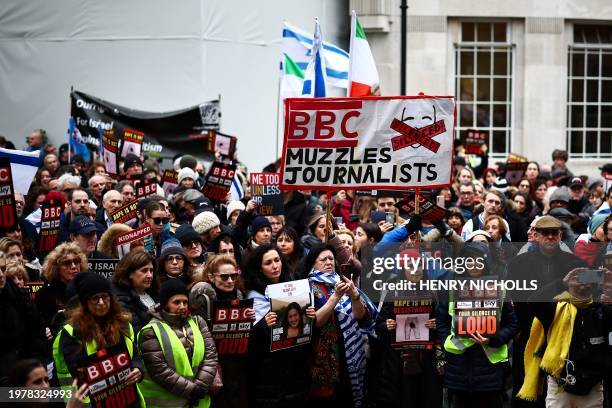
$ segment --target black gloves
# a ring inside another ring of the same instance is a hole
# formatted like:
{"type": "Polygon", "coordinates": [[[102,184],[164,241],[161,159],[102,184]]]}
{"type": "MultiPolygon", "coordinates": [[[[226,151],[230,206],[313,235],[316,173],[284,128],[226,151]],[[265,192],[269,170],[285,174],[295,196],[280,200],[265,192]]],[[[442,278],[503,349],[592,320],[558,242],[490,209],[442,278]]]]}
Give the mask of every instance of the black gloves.
{"type": "Polygon", "coordinates": [[[406,229],[409,235],[410,234],[422,230],[422,219],[420,215],[416,214],[411,217],[409,221],[405,226],[406,229]]]}
{"type": "Polygon", "coordinates": [[[440,231],[441,235],[446,236],[449,232],[450,231],[449,227],[445,224],[443,220],[439,219],[431,222],[433,226],[440,231]]]}

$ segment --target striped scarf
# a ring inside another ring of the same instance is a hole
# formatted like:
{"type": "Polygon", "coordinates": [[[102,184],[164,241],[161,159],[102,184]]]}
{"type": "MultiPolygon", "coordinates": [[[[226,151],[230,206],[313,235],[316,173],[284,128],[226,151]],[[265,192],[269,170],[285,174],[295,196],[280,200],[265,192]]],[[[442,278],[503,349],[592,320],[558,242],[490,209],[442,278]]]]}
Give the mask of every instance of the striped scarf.
{"type": "MultiPolygon", "coordinates": [[[[353,317],[350,297],[344,294],[335,307],[336,316],[340,326],[344,342],[344,348],[348,374],[351,385],[354,407],[362,407],[363,397],[364,380],[366,365],[366,354],[362,334],[373,334],[374,332],[377,310],[374,305],[361,290],[358,289],[361,299],[365,304],[371,316],[371,321],[368,329],[360,329],[357,320],[353,317]]],[[[309,275],[309,281],[321,283],[326,285],[330,295],[333,294],[333,289],[340,280],[338,274],[318,271],[313,269],[309,275]]],[[[315,305],[320,308],[322,305],[315,305]]]]}

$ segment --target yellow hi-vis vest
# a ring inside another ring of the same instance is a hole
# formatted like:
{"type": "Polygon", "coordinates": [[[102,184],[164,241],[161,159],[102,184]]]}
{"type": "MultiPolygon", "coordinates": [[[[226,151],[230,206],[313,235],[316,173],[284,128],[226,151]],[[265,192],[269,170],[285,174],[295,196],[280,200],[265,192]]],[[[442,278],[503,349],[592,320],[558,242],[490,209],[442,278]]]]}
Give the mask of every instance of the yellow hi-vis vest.
{"type": "MultiPolygon", "coordinates": [[[[444,344],[444,349],[450,353],[459,355],[464,353],[466,349],[476,344],[473,340],[466,338],[459,338],[455,336],[454,331],[455,322],[453,317],[454,315],[455,302],[450,300],[448,311],[451,317],[452,325],[451,332],[447,337],[444,344]]],[[[500,347],[493,347],[483,344],[482,347],[489,361],[493,364],[495,364],[508,361],[508,346],[505,344],[500,347]]]]}
{"type": "MultiPolygon", "coordinates": [[[[66,323],[56,336],[53,343],[53,357],[58,376],[58,380],[62,389],[66,390],[70,390],[72,386],[73,378],[70,373],[62,351],[60,348],[60,343],[61,337],[64,333],[74,338],[74,327],[66,323]]],[[[134,333],[132,325],[129,323],[129,336],[122,336],[131,359],[133,357],[133,351],[134,333]]],[[[85,351],[88,356],[98,352],[98,348],[95,340],[85,342],[85,351]]],[[[145,407],[145,403],[137,383],[136,387],[141,407],[145,407]]],[[[84,399],[85,404],[89,404],[89,396],[84,399]]]]}
{"type": "MultiPolygon", "coordinates": [[[[167,323],[153,318],[150,323],[141,329],[138,335],[140,345],[140,337],[145,330],[153,330],[160,345],[166,362],[170,368],[174,370],[180,375],[189,379],[193,379],[198,368],[204,359],[205,353],[205,345],[203,337],[197,323],[193,318],[189,318],[188,323],[193,334],[193,354],[190,362],[186,351],[177,335],[167,323]]],[[[181,407],[185,407],[189,406],[187,398],[177,395],[171,393],[153,380],[147,372],[143,380],[140,385],[140,389],[146,401],[148,407],[152,408],[181,407]]],[[[209,408],[211,400],[209,395],[207,395],[198,401],[197,408],[209,408]]]]}

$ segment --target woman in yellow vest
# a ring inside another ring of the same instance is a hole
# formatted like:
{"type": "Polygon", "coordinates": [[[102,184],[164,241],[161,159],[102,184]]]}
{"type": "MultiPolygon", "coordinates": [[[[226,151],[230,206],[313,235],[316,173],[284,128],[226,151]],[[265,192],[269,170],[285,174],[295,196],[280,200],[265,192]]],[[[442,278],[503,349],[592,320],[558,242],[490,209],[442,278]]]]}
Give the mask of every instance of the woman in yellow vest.
{"type": "Polygon", "coordinates": [[[138,333],[138,343],[144,363],[146,375],[140,386],[148,407],[191,407],[206,408],[210,406],[210,390],[217,371],[218,360],[214,342],[205,322],[200,316],[190,317],[188,306],[188,289],[180,279],[170,279],[163,283],[160,293],[160,304],[153,314],[153,319],[138,333]]]}
{"type": "MultiPolygon", "coordinates": [[[[111,348],[125,346],[131,360],[131,369],[128,375],[119,382],[124,385],[136,385],[136,393],[125,391],[121,396],[122,405],[126,407],[135,407],[144,406],[144,402],[138,391],[137,382],[143,378],[143,370],[141,362],[135,357],[133,345],[135,338],[135,334],[130,323],[130,314],[124,312],[113,294],[109,280],[97,274],[90,272],[84,272],[77,275],[74,279],[74,285],[81,304],[71,311],[66,323],[55,338],[53,345],[53,355],[60,385],[65,389],[69,389],[75,379],[79,378],[80,383],[87,382],[91,386],[94,382],[87,380],[87,374],[83,371],[79,372],[79,368],[89,367],[93,358],[111,348]]],[[[95,384],[98,390],[100,382],[95,384]]],[[[116,397],[121,393],[115,393],[116,397]]]]}

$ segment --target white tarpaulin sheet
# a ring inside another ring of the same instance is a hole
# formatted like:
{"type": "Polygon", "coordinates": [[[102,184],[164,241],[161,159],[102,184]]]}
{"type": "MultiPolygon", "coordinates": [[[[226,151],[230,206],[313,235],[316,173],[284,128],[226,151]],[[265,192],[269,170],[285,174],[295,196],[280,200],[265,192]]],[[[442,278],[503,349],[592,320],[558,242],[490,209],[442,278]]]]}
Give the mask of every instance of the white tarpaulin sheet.
{"type": "Polygon", "coordinates": [[[238,155],[251,169],[256,170],[275,160],[280,52],[284,19],[310,32],[314,26],[314,17],[319,16],[326,39],[346,49],[348,38],[348,1],[300,0],[277,1],[273,0],[252,1],[194,0],[174,1],[152,0],[119,1],[67,0],[2,0],[0,7],[0,134],[14,142],[17,148],[25,148],[25,139],[34,128],[47,129],[52,144],[58,145],[66,141],[70,103],[69,95],[71,87],[130,108],[153,112],[173,111],[221,97],[222,132],[239,137],[238,155]]]}

